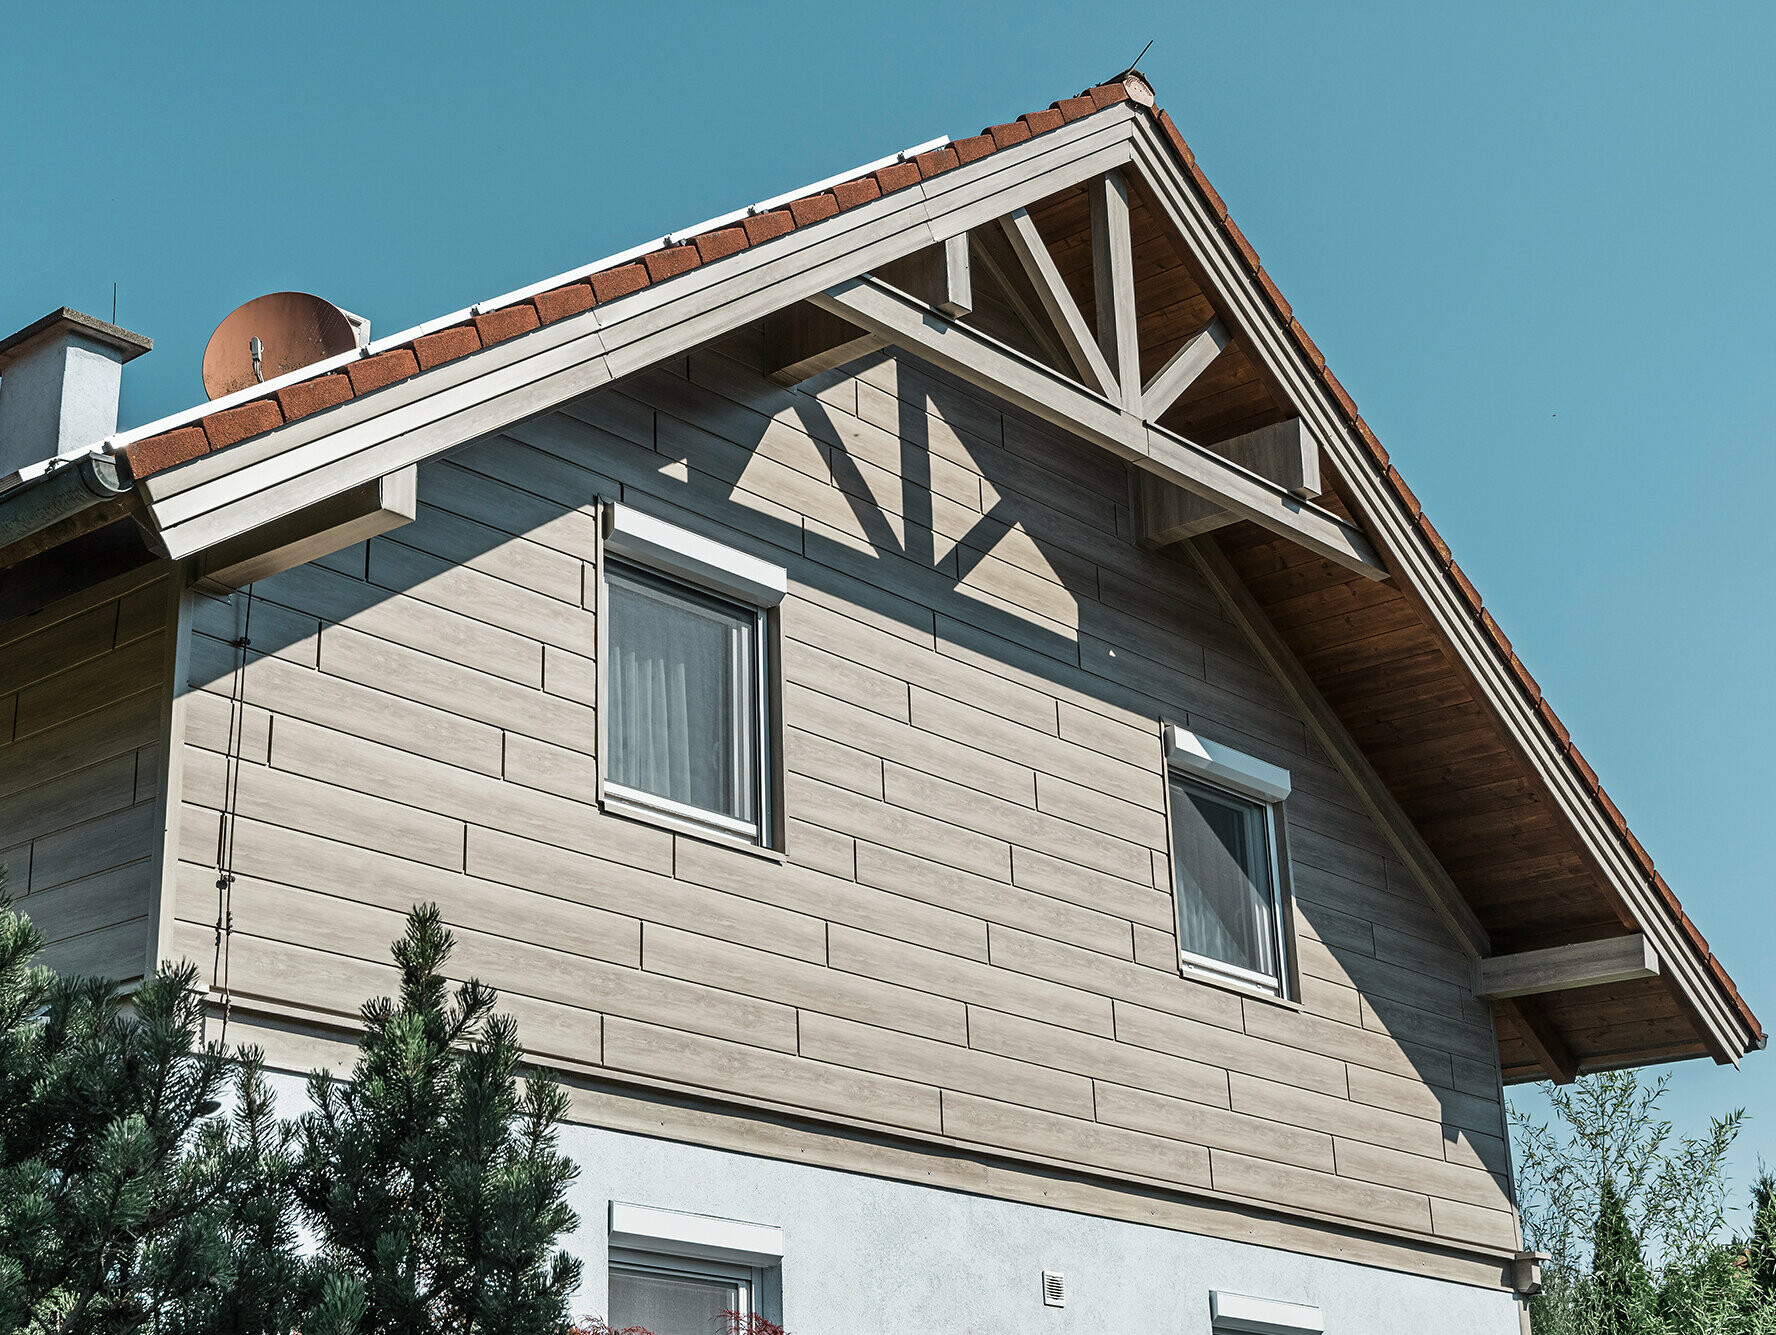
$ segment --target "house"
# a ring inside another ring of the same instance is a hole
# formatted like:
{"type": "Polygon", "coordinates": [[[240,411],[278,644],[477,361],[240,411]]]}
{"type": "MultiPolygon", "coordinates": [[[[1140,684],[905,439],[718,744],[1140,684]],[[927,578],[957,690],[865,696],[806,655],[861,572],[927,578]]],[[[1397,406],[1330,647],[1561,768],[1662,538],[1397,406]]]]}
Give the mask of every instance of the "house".
{"type": "Polygon", "coordinates": [[[724,1307],[751,1307],[806,1335],[872,1331],[1507,1332],[1537,1279],[1514,1212],[1503,1085],[1693,1056],[1732,1063],[1765,1042],[1762,1030],[1248,244],[1143,78],[1135,71],[974,137],[934,143],[120,433],[117,377],[146,340],[66,310],[0,343],[0,859],[60,965],[134,979],[165,957],[201,962],[217,1024],[291,1074],[349,1060],[356,1005],[391,986],[387,946],[412,902],[436,900],[459,937],[458,965],[500,989],[531,1053],[571,1089],[586,1309],[679,1335],[724,1307]]]}

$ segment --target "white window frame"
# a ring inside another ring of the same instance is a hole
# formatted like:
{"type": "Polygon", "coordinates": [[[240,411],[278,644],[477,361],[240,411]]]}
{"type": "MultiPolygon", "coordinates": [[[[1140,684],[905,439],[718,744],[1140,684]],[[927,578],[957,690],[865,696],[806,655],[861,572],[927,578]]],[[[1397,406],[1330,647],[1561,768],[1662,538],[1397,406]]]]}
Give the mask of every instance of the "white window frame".
{"type": "MultiPolygon", "coordinates": [[[[1184,972],[1207,976],[1267,996],[1292,1000],[1291,900],[1286,841],[1283,834],[1282,805],[1293,789],[1289,771],[1172,723],[1164,729],[1168,833],[1172,829],[1171,810],[1173,776],[1257,805],[1263,814],[1270,884],[1272,946],[1277,964],[1277,975],[1266,974],[1186,950],[1179,935],[1180,968],[1184,972]]],[[[1178,911],[1178,848],[1170,848],[1175,915],[1178,911]]]]}
{"type": "Polygon", "coordinates": [[[601,807],[622,814],[643,817],[674,829],[767,850],[774,846],[778,827],[776,753],[773,706],[775,662],[772,615],[787,593],[786,569],[620,502],[606,502],[600,528],[598,622],[600,669],[598,673],[598,796],[601,807]],[[613,563],[718,599],[753,615],[753,763],[757,796],[757,822],[746,822],[619,784],[607,777],[609,674],[601,669],[608,660],[609,589],[613,563]]]}
{"type": "Polygon", "coordinates": [[[783,1231],[780,1227],[614,1201],[609,1206],[607,1285],[609,1271],[618,1267],[733,1283],[739,1291],[742,1316],[759,1311],[772,1316],[781,1304],[772,1282],[780,1271],[784,1253],[783,1231]]]}

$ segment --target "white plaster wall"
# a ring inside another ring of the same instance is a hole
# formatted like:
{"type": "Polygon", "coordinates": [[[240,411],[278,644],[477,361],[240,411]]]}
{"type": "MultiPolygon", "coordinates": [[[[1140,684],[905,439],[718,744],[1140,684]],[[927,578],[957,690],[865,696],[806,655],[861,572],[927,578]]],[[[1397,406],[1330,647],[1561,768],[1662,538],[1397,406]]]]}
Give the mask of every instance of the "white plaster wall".
{"type": "MultiPolygon", "coordinates": [[[[576,1125],[562,1128],[561,1145],[582,1167],[569,1199],[582,1224],[566,1244],[586,1265],[577,1314],[605,1312],[607,1204],[620,1201],[778,1226],[785,1230],[781,1314],[792,1335],[1211,1335],[1208,1294],[1217,1289],[1320,1307],[1328,1335],[1520,1335],[1516,1300],[1506,1293],[1261,1247],[845,1172],[576,1125]],[[1060,1310],[1042,1305],[1041,1271],[1065,1274],[1068,1305],[1060,1310]]],[[[284,1115],[307,1106],[299,1079],[274,1075],[284,1115]]]]}

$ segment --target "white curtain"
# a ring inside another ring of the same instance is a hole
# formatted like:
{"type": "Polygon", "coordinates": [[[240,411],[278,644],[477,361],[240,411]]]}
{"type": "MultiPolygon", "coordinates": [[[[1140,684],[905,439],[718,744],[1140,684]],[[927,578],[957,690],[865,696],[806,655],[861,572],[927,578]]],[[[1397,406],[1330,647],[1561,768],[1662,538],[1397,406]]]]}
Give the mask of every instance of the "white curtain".
{"type": "Polygon", "coordinates": [[[623,786],[743,822],[756,821],[752,744],[754,614],[663,583],[613,572],[609,584],[609,681],[607,693],[608,779],[623,786]]]}
{"type": "Polygon", "coordinates": [[[1264,811],[1258,804],[1204,790],[1190,783],[1172,782],[1173,839],[1181,949],[1188,952],[1272,977],[1277,976],[1272,881],[1264,811]]]}

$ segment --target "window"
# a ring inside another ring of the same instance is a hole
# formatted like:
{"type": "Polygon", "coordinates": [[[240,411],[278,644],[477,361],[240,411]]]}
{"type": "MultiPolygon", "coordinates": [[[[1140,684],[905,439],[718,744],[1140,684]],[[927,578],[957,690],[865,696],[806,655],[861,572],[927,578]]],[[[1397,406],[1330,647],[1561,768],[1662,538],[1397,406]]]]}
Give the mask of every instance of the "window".
{"type": "Polygon", "coordinates": [[[752,1272],[741,1267],[688,1259],[612,1250],[609,1283],[609,1324],[620,1331],[637,1325],[657,1335],[712,1335],[727,1328],[721,1316],[730,1311],[746,1316],[754,1310],[752,1272]]]}
{"type": "Polygon", "coordinates": [[[1178,728],[1167,729],[1170,815],[1179,946],[1182,965],[1283,996],[1286,990],[1288,950],[1284,863],[1281,853],[1280,805],[1289,792],[1288,772],[1178,728]]]}
{"type": "Polygon", "coordinates": [[[656,1335],[706,1335],[726,1328],[720,1316],[728,1311],[780,1319],[779,1278],[783,1252],[783,1232],[776,1227],[612,1201],[610,1207],[608,1324],[618,1329],[639,1325],[656,1335]]]}
{"type": "Polygon", "coordinates": [[[772,725],[770,706],[770,610],[783,597],[787,580],[781,569],[624,506],[607,507],[602,611],[604,652],[602,795],[608,805],[757,845],[771,843],[772,725]]]}

